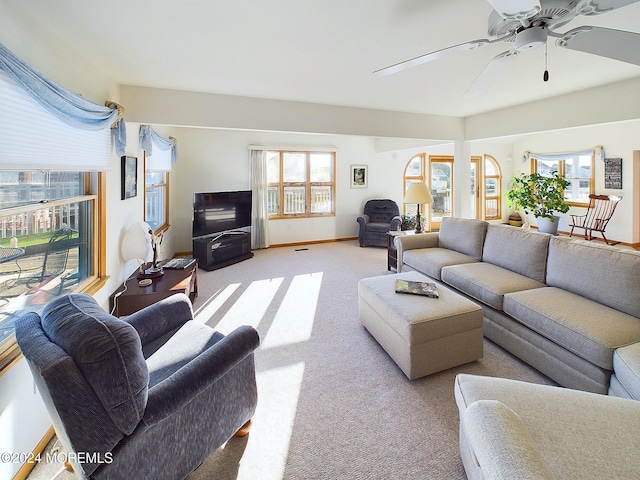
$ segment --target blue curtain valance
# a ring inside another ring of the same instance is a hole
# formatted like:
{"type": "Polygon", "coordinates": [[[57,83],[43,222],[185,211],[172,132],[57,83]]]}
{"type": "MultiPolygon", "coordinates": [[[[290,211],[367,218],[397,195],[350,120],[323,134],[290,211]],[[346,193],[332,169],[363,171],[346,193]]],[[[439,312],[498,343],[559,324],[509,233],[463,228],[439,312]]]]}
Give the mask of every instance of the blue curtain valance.
{"type": "Polygon", "coordinates": [[[177,142],[175,138],[171,137],[165,137],[155,131],[148,125],[141,125],[139,135],[140,146],[146,153],[148,157],[159,159],[157,166],[148,168],[151,170],[170,170],[172,165],[177,162],[178,156],[177,142]],[[169,163],[159,160],[163,157],[169,159],[169,163]],[[154,155],[154,148],[160,150],[161,152],[156,151],[154,155]]]}
{"type": "Polygon", "coordinates": [[[0,43],[0,68],[20,85],[45,109],[64,123],[75,128],[86,130],[98,130],[111,129],[112,141],[118,157],[124,155],[126,144],[126,130],[123,115],[124,110],[114,102],[107,102],[107,106],[102,106],[89,101],[78,95],[69,91],[49,80],[17,57],[0,43]]]}

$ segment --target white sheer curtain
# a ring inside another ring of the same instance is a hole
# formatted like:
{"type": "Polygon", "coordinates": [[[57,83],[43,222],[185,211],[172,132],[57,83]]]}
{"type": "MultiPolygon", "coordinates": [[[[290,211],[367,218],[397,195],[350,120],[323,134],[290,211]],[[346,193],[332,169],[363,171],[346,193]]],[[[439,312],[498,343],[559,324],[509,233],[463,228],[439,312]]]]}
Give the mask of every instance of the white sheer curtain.
{"type": "Polygon", "coordinates": [[[269,242],[268,213],[267,202],[267,190],[268,186],[267,179],[266,151],[262,150],[251,149],[250,152],[252,199],[252,226],[251,230],[252,248],[269,248],[269,242]]]}
{"type": "Polygon", "coordinates": [[[603,146],[596,146],[598,147],[582,151],[559,153],[535,153],[527,151],[523,152],[522,160],[523,164],[532,158],[539,160],[562,160],[575,157],[594,154],[598,158],[604,161],[605,153],[603,146]]]}

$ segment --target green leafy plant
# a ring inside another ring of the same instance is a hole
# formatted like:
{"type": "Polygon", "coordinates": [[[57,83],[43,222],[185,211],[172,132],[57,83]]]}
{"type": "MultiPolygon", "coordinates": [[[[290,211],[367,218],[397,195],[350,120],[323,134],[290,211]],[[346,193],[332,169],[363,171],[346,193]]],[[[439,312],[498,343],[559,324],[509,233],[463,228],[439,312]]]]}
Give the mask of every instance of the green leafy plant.
{"type": "Polygon", "coordinates": [[[401,230],[408,230],[415,229],[416,225],[416,218],[408,214],[406,215],[402,215],[401,218],[401,225],[400,223],[401,230]]]}
{"type": "MultiPolygon", "coordinates": [[[[401,216],[401,230],[412,230],[416,228],[417,220],[417,215],[406,214],[401,216]]],[[[422,227],[424,227],[426,220],[425,216],[421,215],[420,218],[422,227]]]]}
{"type": "Polygon", "coordinates": [[[570,208],[564,198],[564,191],[571,183],[559,175],[555,170],[548,176],[544,176],[538,173],[524,174],[513,178],[511,184],[512,188],[506,193],[507,205],[518,210],[524,210],[526,214],[530,213],[537,217],[545,217],[553,220],[554,212],[566,213],[570,208]]]}

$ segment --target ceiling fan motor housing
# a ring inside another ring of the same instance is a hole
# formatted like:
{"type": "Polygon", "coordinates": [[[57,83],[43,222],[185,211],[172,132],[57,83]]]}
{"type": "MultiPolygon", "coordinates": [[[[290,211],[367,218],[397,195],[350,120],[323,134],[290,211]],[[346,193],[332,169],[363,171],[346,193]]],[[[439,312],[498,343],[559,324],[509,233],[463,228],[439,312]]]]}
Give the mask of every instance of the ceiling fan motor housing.
{"type": "Polygon", "coordinates": [[[543,46],[546,42],[548,33],[546,27],[531,27],[520,32],[516,35],[515,44],[515,51],[521,52],[537,48],[543,46]]]}

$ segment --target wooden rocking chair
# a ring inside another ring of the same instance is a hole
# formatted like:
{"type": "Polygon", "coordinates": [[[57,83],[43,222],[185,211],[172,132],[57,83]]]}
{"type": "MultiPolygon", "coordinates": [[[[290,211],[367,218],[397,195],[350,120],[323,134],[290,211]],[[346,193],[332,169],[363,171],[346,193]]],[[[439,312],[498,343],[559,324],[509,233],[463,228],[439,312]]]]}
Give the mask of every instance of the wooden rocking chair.
{"type": "Polygon", "coordinates": [[[622,196],[599,195],[589,194],[590,202],[585,215],[571,215],[572,222],[570,236],[572,236],[574,228],[585,229],[584,238],[587,240],[592,240],[594,231],[599,232],[608,245],[613,245],[620,242],[609,243],[604,234],[607,225],[610,219],[613,215],[617,205],[622,198],[622,196]]]}

